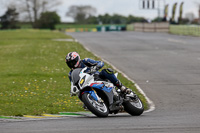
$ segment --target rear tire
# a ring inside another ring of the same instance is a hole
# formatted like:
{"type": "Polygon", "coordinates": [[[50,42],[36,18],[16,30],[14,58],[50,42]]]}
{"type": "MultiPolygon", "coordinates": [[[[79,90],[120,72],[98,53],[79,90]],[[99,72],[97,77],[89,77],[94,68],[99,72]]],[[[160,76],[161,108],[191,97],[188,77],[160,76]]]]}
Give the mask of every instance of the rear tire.
{"type": "Polygon", "coordinates": [[[138,96],[137,99],[138,100],[133,100],[127,101],[123,103],[124,109],[126,112],[133,116],[137,116],[141,115],[144,111],[144,107],[140,99],[139,98],[138,96]]]}
{"type": "Polygon", "coordinates": [[[86,107],[94,114],[98,117],[107,117],[109,113],[109,112],[108,108],[104,102],[100,103],[96,101],[92,98],[90,94],[85,92],[82,96],[82,100],[86,107]]]}

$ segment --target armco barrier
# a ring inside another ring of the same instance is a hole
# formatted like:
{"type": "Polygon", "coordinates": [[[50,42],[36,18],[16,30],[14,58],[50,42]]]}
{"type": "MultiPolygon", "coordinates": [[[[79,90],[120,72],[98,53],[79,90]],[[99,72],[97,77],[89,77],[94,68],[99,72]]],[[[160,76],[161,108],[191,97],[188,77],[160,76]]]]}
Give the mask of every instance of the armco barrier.
{"type": "Polygon", "coordinates": [[[69,28],[65,30],[67,31],[65,32],[97,32],[97,29],[95,28],[69,28]]]}
{"type": "Polygon", "coordinates": [[[169,23],[133,23],[135,24],[131,24],[127,26],[128,31],[129,30],[132,30],[140,32],[169,32],[169,23]]]}
{"type": "Polygon", "coordinates": [[[100,32],[115,31],[125,31],[126,29],[126,25],[99,25],[101,26],[97,26],[96,28],[68,28],[67,27],[66,32],[98,32],[96,31],[100,32]]]}
{"type": "Polygon", "coordinates": [[[97,31],[101,32],[112,31],[125,31],[126,29],[126,25],[101,25],[97,26],[97,31]]]}

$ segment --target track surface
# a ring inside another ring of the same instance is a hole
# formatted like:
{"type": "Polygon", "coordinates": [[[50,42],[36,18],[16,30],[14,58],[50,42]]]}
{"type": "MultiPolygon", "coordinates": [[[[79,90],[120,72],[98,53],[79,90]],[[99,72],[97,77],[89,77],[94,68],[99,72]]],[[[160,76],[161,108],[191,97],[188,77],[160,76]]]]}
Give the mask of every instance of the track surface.
{"type": "Polygon", "coordinates": [[[144,132],[151,133],[159,132],[170,133],[200,133],[200,50],[200,38],[194,37],[179,36],[166,34],[154,33],[126,32],[111,32],[107,33],[70,33],[73,37],[77,39],[94,53],[110,62],[119,69],[134,80],[144,91],[150,99],[157,105],[155,110],[138,117],[130,117],[126,115],[104,118],[89,117],[73,118],[64,118],[48,120],[14,122],[15,121],[5,122],[0,122],[0,133],[15,132],[31,132],[35,133],[39,132],[58,133],[78,133],[76,132],[86,133],[90,132],[101,133],[105,132],[108,133],[134,133],[132,132],[140,133],[144,132]]]}

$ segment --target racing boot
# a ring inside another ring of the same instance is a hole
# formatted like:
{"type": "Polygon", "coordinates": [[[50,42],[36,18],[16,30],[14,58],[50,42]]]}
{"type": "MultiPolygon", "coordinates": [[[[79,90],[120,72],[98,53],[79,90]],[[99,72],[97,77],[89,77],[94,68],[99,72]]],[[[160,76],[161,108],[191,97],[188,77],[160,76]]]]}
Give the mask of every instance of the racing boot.
{"type": "Polygon", "coordinates": [[[122,84],[119,80],[118,80],[115,85],[116,86],[120,89],[122,94],[125,94],[126,97],[129,97],[134,99],[137,100],[137,96],[132,90],[128,88],[123,85],[122,84]]]}
{"type": "Polygon", "coordinates": [[[123,94],[129,94],[133,91],[132,90],[126,87],[118,80],[115,84],[115,86],[116,86],[120,89],[123,94]]]}
{"type": "Polygon", "coordinates": [[[89,111],[87,107],[86,107],[84,103],[83,106],[84,110],[89,111]]]}

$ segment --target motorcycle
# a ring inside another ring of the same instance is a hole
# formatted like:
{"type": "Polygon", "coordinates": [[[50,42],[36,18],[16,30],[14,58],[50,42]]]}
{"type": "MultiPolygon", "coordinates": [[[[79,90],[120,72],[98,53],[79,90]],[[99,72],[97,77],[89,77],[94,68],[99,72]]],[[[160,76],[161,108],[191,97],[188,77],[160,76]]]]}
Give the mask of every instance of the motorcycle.
{"type": "MultiPolygon", "coordinates": [[[[88,68],[86,67],[84,68],[78,68],[72,71],[71,76],[71,92],[70,90],[71,96],[73,96],[78,95],[79,99],[83,102],[85,107],[95,115],[98,117],[106,117],[110,114],[116,114],[123,110],[133,116],[138,116],[142,114],[144,110],[144,107],[142,102],[138,96],[135,93],[131,92],[131,94],[124,94],[119,91],[121,90],[116,88],[112,83],[107,80],[100,78],[99,75],[94,72],[88,72],[88,68]]],[[[116,78],[118,74],[119,73],[115,73],[116,78]]]]}

